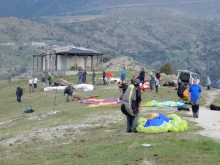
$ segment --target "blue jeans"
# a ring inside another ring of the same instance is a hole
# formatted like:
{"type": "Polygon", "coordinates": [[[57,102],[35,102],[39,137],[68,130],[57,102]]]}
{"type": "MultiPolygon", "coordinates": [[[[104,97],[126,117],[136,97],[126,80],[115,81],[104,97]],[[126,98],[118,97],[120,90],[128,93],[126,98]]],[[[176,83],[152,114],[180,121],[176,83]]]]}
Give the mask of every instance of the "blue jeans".
{"type": "Polygon", "coordinates": [[[138,110],[138,114],[137,112],[136,116],[127,116],[127,132],[136,132],[137,120],[138,120],[139,112],[138,110]]]}

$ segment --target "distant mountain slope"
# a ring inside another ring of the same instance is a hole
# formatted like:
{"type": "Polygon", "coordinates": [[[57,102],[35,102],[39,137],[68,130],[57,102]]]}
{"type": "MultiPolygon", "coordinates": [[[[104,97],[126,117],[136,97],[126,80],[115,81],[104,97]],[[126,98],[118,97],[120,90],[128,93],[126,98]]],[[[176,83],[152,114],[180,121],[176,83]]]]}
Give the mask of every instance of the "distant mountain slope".
{"type": "Polygon", "coordinates": [[[43,0],[0,0],[1,8],[0,13],[0,17],[8,17],[10,16],[24,18],[28,18],[44,16],[63,15],[82,15],[107,14],[125,10],[126,9],[132,9],[136,10],[143,9],[149,9],[149,10],[166,12],[170,14],[180,15],[184,15],[190,17],[198,18],[203,19],[211,19],[214,21],[219,21],[220,4],[220,0],[157,0],[97,0],[43,0]]]}
{"type": "Polygon", "coordinates": [[[41,52],[53,45],[75,45],[94,49],[114,57],[125,56],[129,56],[138,61],[152,68],[158,69],[164,62],[171,62],[176,69],[188,69],[196,72],[202,75],[208,74],[212,77],[217,77],[220,71],[219,67],[215,67],[220,63],[219,55],[220,37],[220,30],[218,25],[208,22],[169,15],[163,13],[144,10],[135,11],[133,10],[129,10],[114,14],[98,19],[87,21],[68,23],[46,24],[38,23],[16,18],[8,18],[0,19],[0,71],[6,71],[10,70],[17,71],[14,73],[25,72],[32,63],[31,55],[37,53],[41,52]],[[31,44],[33,42],[45,43],[45,46],[31,44]]]}
{"type": "Polygon", "coordinates": [[[147,64],[154,68],[158,68],[163,62],[170,61],[178,69],[190,68],[191,66],[195,70],[201,73],[206,70],[206,61],[203,61],[204,57],[210,51],[218,51],[220,43],[220,30],[218,25],[214,25],[210,23],[206,23],[193,19],[186,19],[182,17],[176,17],[167,15],[160,13],[148,11],[126,11],[121,13],[113,15],[96,20],[92,20],[79,23],[60,24],[61,27],[69,30],[74,34],[83,35],[99,44],[101,46],[96,47],[91,43],[87,45],[95,49],[98,49],[105,53],[114,56],[118,56],[128,55],[135,58],[139,61],[143,61],[147,64]]]}

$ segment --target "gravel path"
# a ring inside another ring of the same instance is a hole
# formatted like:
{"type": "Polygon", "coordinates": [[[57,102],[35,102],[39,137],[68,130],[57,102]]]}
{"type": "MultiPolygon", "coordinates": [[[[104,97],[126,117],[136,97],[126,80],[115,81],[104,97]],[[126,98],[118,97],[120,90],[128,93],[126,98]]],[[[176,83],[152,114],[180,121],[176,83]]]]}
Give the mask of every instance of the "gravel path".
{"type": "MultiPolygon", "coordinates": [[[[210,91],[204,91],[202,92],[207,94],[207,99],[206,101],[205,106],[203,106],[200,106],[199,113],[199,118],[189,118],[189,120],[199,123],[197,124],[205,129],[198,132],[201,133],[199,134],[210,137],[215,140],[219,142],[220,142],[220,111],[214,111],[209,109],[205,107],[206,106],[209,106],[218,95],[219,95],[220,91],[220,90],[212,88],[210,91]]],[[[189,112],[190,115],[192,115],[192,112],[189,112]]],[[[220,102],[219,104],[218,107],[220,104],[220,102]]]]}

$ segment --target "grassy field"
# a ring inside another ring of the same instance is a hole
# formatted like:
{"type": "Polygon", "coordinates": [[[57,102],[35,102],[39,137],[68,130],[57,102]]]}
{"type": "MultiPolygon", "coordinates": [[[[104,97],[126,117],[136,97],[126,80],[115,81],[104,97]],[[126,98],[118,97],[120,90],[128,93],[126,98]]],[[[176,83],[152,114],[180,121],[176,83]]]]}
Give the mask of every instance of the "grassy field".
{"type": "MultiPolygon", "coordinates": [[[[85,105],[75,101],[67,103],[62,91],[50,91],[46,92],[40,91],[40,82],[37,92],[29,93],[27,80],[9,82],[3,81],[0,82],[0,102],[1,106],[0,127],[0,164],[11,165],[48,164],[65,164],[106,165],[118,164],[122,165],[141,164],[145,165],[158,164],[170,164],[174,165],[187,164],[193,165],[208,164],[218,164],[220,161],[219,152],[220,154],[220,145],[211,139],[197,134],[197,131],[203,129],[195,125],[195,123],[188,121],[189,130],[181,133],[160,133],[156,134],[134,133],[125,133],[126,119],[120,110],[120,105],[115,105],[103,107],[89,108],[85,105]],[[15,91],[17,86],[25,88],[21,103],[16,102],[15,91]],[[22,114],[26,108],[31,105],[36,112],[29,114],[22,114]],[[140,146],[144,143],[149,143],[153,147],[145,148],[140,146]],[[58,114],[50,116],[46,115],[54,109],[58,114]],[[40,120],[37,119],[41,116],[40,120]]],[[[161,87],[158,94],[146,90],[142,97],[142,103],[153,100],[171,100],[178,101],[175,88],[165,87],[161,87]]],[[[100,99],[109,98],[117,98],[120,94],[116,83],[109,86],[96,86],[95,90],[89,92],[85,92],[78,90],[76,94],[82,96],[98,94],[100,99]]],[[[167,114],[174,113],[185,119],[192,117],[183,111],[177,111],[176,108],[142,108],[140,116],[145,118],[148,113],[160,113],[167,114]]],[[[77,83],[77,76],[61,77],[69,82],[77,83]]],[[[128,81],[134,75],[139,73],[131,70],[128,74],[128,81]]],[[[97,75],[96,82],[101,81],[101,75],[97,75]]],[[[113,72],[115,77],[119,77],[119,72],[113,72]]],[[[87,81],[91,81],[91,75],[88,75],[87,81]]],[[[166,81],[170,78],[161,77],[166,81]]],[[[56,78],[59,83],[61,78],[56,78]]],[[[200,104],[204,104],[205,100],[200,104]]]]}

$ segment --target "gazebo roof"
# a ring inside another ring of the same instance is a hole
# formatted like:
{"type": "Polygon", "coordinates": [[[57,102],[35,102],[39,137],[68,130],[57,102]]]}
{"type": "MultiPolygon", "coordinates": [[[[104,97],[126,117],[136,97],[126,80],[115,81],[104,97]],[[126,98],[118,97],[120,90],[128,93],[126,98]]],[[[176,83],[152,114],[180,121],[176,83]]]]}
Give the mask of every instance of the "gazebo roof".
{"type": "Polygon", "coordinates": [[[53,55],[53,54],[56,55],[75,55],[82,56],[89,55],[87,56],[99,55],[103,55],[103,54],[94,50],[81,47],[76,47],[72,45],[63,47],[58,46],[53,48],[49,50],[47,50],[40,54],[34,55],[32,56],[38,56],[53,55]]]}

